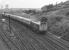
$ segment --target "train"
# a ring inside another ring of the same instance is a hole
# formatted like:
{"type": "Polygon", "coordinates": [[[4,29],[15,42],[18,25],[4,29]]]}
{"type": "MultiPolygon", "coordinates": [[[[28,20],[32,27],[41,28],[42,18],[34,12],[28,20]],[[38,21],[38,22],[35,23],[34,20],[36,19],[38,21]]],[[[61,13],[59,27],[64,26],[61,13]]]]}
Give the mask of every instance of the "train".
{"type": "Polygon", "coordinates": [[[15,15],[4,13],[1,14],[4,15],[4,16],[9,18],[9,17],[16,20],[26,24],[30,27],[31,27],[32,30],[36,32],[43,32],[41,33],[47,32],[47,27],[48,29],[47,24],[47,20],[49,20],[45,17],[43,17],[40,19],[41,20],[36,22],[34,21],[30,18],[27,18],[15,15]]]}

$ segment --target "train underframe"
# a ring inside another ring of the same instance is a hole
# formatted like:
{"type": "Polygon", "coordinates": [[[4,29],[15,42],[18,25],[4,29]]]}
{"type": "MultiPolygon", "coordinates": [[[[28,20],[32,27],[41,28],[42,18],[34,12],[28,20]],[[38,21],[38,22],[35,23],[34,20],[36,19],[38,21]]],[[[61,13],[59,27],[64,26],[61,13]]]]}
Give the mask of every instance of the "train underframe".
{"type": "Polygon", "coordinates": [[[43,33],[41,34],[48,32],[45,30],[40,30],[40,25],[35,24],[31,22],[30,27],[32,27],[32,30],[37,33],[43,33]]]}

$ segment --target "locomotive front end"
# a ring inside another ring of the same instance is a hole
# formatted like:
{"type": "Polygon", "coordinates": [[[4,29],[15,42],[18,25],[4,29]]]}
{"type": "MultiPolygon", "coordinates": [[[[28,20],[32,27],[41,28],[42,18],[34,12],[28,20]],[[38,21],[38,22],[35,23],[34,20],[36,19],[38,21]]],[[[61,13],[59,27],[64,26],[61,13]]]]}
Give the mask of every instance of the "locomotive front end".
{"type": "Polygon", "coordinates": [[[47,18],[46,17],[42,17],[40,20],[41,24],[40,22],[39,29],[39,31],[42,32],[47,32],[47,18]]]}

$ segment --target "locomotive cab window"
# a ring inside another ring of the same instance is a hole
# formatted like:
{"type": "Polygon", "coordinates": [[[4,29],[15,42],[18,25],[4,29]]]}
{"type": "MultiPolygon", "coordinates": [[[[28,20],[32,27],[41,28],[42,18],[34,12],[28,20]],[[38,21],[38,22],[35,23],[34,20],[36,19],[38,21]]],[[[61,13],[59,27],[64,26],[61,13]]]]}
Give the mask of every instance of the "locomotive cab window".
{"type": "Polygon", "coordinates": [[[42,17],[41,20],[41,24],[46,24],[47,20],[47,18],[46,17],[42,17]]]}

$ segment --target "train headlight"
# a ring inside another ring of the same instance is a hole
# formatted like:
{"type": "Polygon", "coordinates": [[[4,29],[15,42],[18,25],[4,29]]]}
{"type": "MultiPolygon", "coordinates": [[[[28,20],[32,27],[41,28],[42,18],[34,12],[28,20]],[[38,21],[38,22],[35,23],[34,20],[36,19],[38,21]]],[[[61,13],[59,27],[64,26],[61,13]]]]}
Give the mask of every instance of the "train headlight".
{"type": "Polygon", "coordinates": [[[2,19],[3,22],[5,22],[5,19],[2,19]]]}

